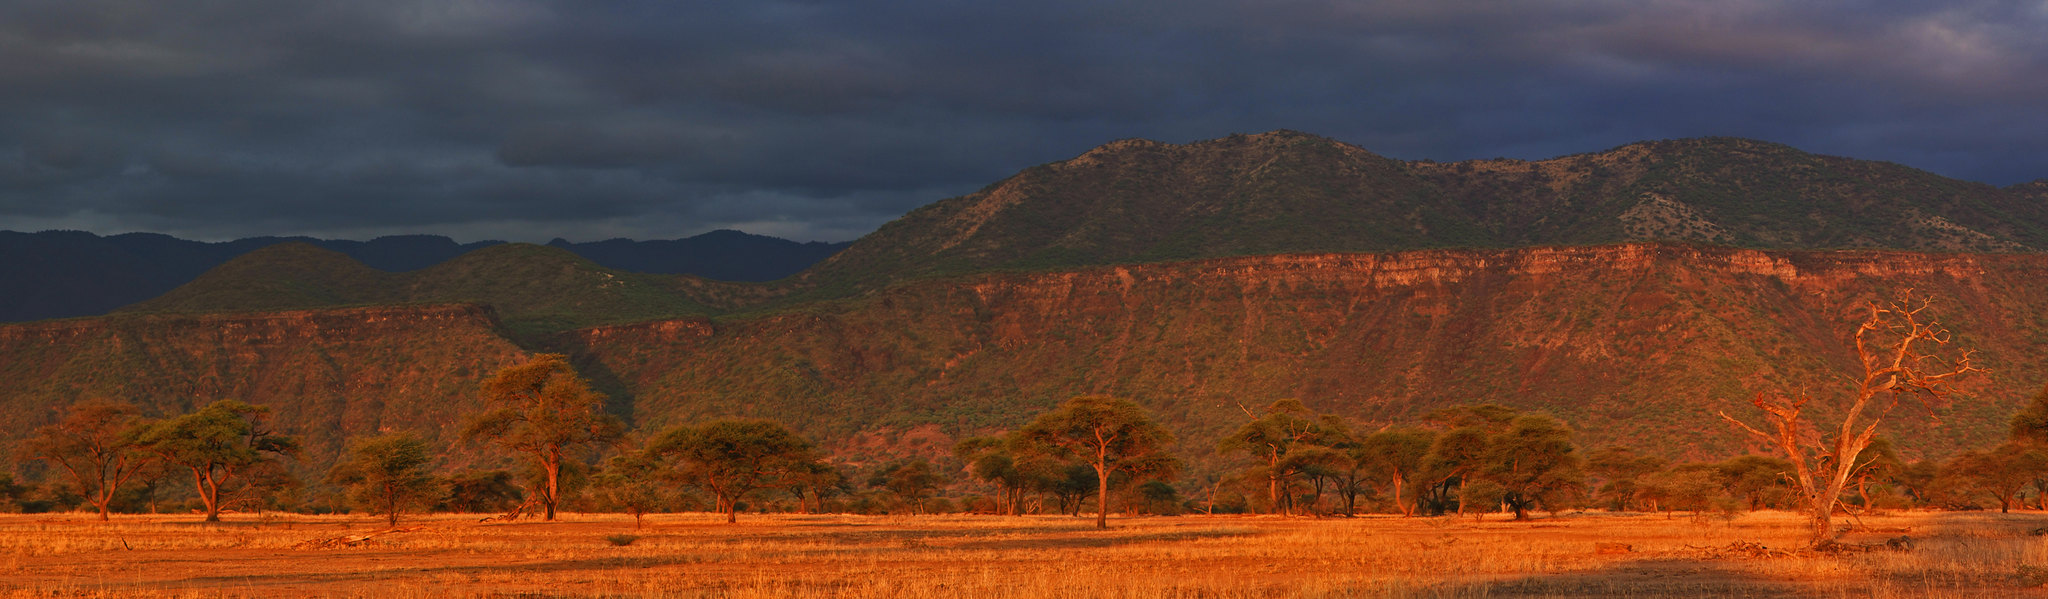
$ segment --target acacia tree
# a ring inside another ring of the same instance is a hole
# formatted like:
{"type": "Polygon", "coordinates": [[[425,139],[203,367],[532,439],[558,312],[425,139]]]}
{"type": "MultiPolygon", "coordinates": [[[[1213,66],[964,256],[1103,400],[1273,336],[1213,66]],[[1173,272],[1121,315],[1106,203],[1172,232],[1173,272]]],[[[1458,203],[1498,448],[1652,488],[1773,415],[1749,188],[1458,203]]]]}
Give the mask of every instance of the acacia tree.
{"type": "Polygon", "coordinates": [[[1111,475],[1119,473],[1129,474],[1134,478],[1171,478],[1178,470],[1178,462],[1167,453],[1172,435],[1151,420],[1143,408],[1127,399],[1098,395],[1073,397],[1056,410],[1040,415],[1017,432],[1019,443],[1033,452],[1064,459],[1078,459],[1093,469],[1097,477],[1098,528],[1107,528],[1108,501],[1111,475]]]}
{"type": "Polygon", "coordinates": [[[926,498],[937,490],[944,481],[943,477],[933,471],[932,465],[924,458],[912,458],[895,461],[878,468],[868,480],[868,486],[886,489],[910,506],[914,514],[924,514],[924,503],[926,498]]]}
{"type": "Polygon", "coordinates": [[[276,434],[264,427],[262,421],[270,408],[231,400],[220,400],[192,413],[155,422],[137,434],[138,445],[159,456],[167,463],[183,467],[193,474],[195,487],[206,510],[205,522],[219,522],[223,502],[246,485],[236,486],[242,476],[255,472],[278,456],[296,456],[300,446],[296,438],[276,434]]]}
{"type": "Polygon", "coordinates": [[[629,451],[610,457],[602,471],[593,477],[593,486],[598,498],[606,507],[623,511],[635,517],[635,529],[643,528],[645,515],[661,509],[669,503],[673,494],[671,480],[673,474],[644,451],[629,451]]]}
{"type": "Polygon", "coordinates": [[[1885,483],[1891,481],[1907,466],[1889,439],[1877,436],[1871,443],[1857,458],[1857,464],[1853,470],[1852,477],[1860,507],[1867,510],[1875,507],[1870,492],[1871,483],[1885,483]]]}
{"type": "Polygon", "coordinates": [[[588,381],[577,375],[562,354],[538,354],[525,362],[499,370],[481,384],[481,396],[486,406],[498,406],[470,419],[463,432],[463,439],[491,439],[505,449],[532,456],[541,476],[529,494],[543,506],[545,520],[554,521],[560,501],[564,461],[580,458],[582,453],[602,443],[618,438],[623,428],[617,418],[603,412],[604,396],[590,389],[588,381]]]}
{"type": "MultiPolygon", "coordinates": [[[[2031,399],[2027,407],[2014,415],[2010,422],[2009,443],[2019,444],[2042,450],[2048,450],[2048,386],[2044,386],[2031,399]]],[[[2031,483],[2035,491],[2036,502],[2040,509],[2048,510],[2048,471],[2042,471],[2031,483]]]]}
{"type": "Polygon", "coordinates": [[[1858,457],[1877,435],[1879,425],[1897,406],[1910,399],[1931,409],[1944,403],[1955,393],[1954,382],[1965,374],[1983,371],[1971,365],[1971,351],[1951,359],[1936,354],[1951,342],[1952,334],[1936,321],[1922,317],[1930,301],[1912,299],[1909,291],[1896,301],[1884,304],[1873,302],[1867,305],[1868,316],[1853,334],[1853,343],[1863,374],[1855,382],[1840,412],[1841,421],[1834,431],[1824,432],[1807,421],[1804,411],[1813,398],[1805,393],[1768,390],[1757,393],[1750,402],[1764,414],[1770,433],[1721,412],[1721,417],[1781,452],[1790,462],[1809,520],[1811,545],[1817,548],[1832,543],[1836,535],[1830,518],[1859,462],[1858,457]]]}
{"type": "Polygon", "coordinates": [[[396,527],[400,514],[409,509],[423,509],[431,506],[446,496],[446,486],[427,470],[432,458],[426,442],[411,433],[394,433],[358,439],[352,443],[345,460],[336,464],[327,475],[330,482],[351,487],[350,499],[352,503],[386,517],[388,526],[396,527]]]}
{"type": "Polygon", "coordinates": [[[1016,456],[1010,451],[1011,439],[1003,437],[977,437],[959,441],[954,448],[955,455],[967,464],[970,474],[978,479],[996,484],[998,488],[998,512],[1002,515],[1017,515],[1021,513],[1024,495],[1031,485],[1031,474],[1018,463],[1016,456]]]}
{"type": "Polygon", "coordinates": [[[52,464],[67,472],[81,496],[98,510],[100,519],[106,522],[110,517],[110,505],[117,496],[122,485],[148,465],[151,456],[137,447],[137,437],[147,423],[141,419],[135,405],[95,398],[72,405],[58,422],[37,429],[33,436],[23,441],[18,450],[25,456],[52,464]]]}
{"type": "Polygon", "coordinates": [[[1071,463],[1048,456],[1030,455],[1018,462],[1019,469],[1025,473],[1028,488],[1032,491],[1052,496],[1058,513],[1079,516],[1085,499],[1097,490],[1097,481],[1092,468],[1088,464],[1071,463]]]}
{"type": "Polygon", "coordinates": [[[1495,403],[1444,408],[1425,415],[1424,420],[1440,430],[1432,436],[1421,466],[1423,486],[1417,502],[1426,504],[1430,514],[1442,514],[1455,502],[1459,515],[1463,514],[1467,506],[1476,502],[1466,500],[1471,496],[1484,494],[1467,493],[1464,487],[1479,480],[1481,471],[1488,465],[1488,451],[1496,435],[1508,429],[1520,411],[1495,403]]]}
{"type": "Polygon", "coordinates": [[[1263,415],[1255,418],[1218,443],[1220,453],[1246,452],[1263,462],[1272,513],[1284,513],[1292,506],[1286,489],[1299,470],[1288,466],[1307,465],[1308,461],[1296,460],[1291,464],[1289,459],[1299,446],[1320,446],[1331,444],[1346,433],[1341,422],[1333,417],[1316,414],[1295,399],[1281,399],[1268,406],[1263,415]]]}
{"type": "Polygon", "coordinates": [[[1955,457],[1950,463],[1945,474],[1952,486],[1977,490],[1990,495],[1999,502],[2001,513],[2008,512],[2025,487],[2048,472],[2048,450],[2028,443],[2009,441],[1989,450],[1966,452],[1955,457]]]}
{"type": "Polygon", "coordinates": [[[851,483],[845,472],[835,465],[822,460],[794,464],[791,470],[780,477],[785,486],[798,501],[800,510],[810,514],[822,513],[824,509],[824,499],[829,495],[848,492],[851,488],[851,483]]]}
{"type": "MultiPolygon", "coordinates": [[[[1396,428],[1379,431],[1365,437],[1347,449],[1355,462],[1389,481],[1395,505],[1404,515],[1412,516],[1414,512],[1413,502],[1404,501],[1403,494],[1404,488],[1411,479],[1420,475],[1435,435],[1428,430],[1396,428]]],[[[1347,497],[1347,514],[1350,501],[1347,497]]]]}
{"type": "Polygon", "coordinates": [[[1789,462],[1783,459],[1756,455],[1743,455],[1713,465],[1719,474],[1721,484],[1733,499],[1743,502],[1748,511],[1756,511],[1768,506],[1784,505],[1792,491],[1788,486],[1793,468],[1789,462]]]}
{"type": "Polygon", "coordinates": [[[1535,414],[1515,418],[1508,429],[1495,435],[1489,440],[1484,467],[1479,470],[1480,478],[1498,485],[1502,488],[1501,500],[1513,511],[1515,520],[1526,519],[1526,510],[1539,504],[1551,511],[1556,511],[1551,505],[1559,493],[1575,491],[1584,485],[1583,463],[1572,441],[1572,432],[1555,419],[1545,415],[1535,414]]]}
{"type": "Polygon", "coordinates": [[[474,471],[455,474],[447,479],[449,491],[443,503],[436,507],[440,510],[461,513],[501,513],[520,505],[524,496],[512,473],[504,470],[474,471]]]}
{"type": "Polygon", "coordinates": [[[1639,456],[1630,448],[1618,445],[1611,445],[1594,451],[1586,458],[1588,470],[1599,478],[1601,482],[1594,494],[1607,503],[1610,510],[1629,510],[1644,477],[1662,470],[1667,463],[1664,459],[1653,456],[1639,456]]]}
{"type": "Polygon", "coordinates": [[[712,492],[716,499],[716,509],[725,515],[728,523],[736,523],[737,501],[747,494],[793,473],[809,470],[808,465],[817,461],[812,444],[772,420],[730,419],[709,422],[695,427],[686,426],[673,429],[658,437],[646,450],[649,454],[674,460],[676,469],[686,479],[696,482],[712,492]]]}

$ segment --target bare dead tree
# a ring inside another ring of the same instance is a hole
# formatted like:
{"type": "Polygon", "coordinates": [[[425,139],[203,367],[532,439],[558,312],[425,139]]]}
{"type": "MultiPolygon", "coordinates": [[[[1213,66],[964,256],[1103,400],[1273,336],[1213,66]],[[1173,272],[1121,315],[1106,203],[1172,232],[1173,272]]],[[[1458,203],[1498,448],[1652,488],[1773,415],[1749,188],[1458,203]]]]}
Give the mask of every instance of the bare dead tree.
{"type": "Polygon", "coordinates": [[[1854,345],[1864,372],[1842,410],[1839,428],[1829,435],[1808,421],[1804,411],[1813,398],[1807,394],[1772,390],[1760,392],[1750,401],[1764,414],[1770,433],[1723,413],[1719,415],[1764,443],[1781,451],[1794,467],[1794,476],[1809,514],[1812,546],[1819,547],[1832,543],[1836,536],[1830,519],[1858,463],[1858,455],[1870,445],[1884,419],[1902,403],[1911,400],[1931,410],[1946,403],[1955,392],[1954,381],[1969,373],[1985,371],[1971,365],[1972,351],[1964,351],[1954,360],[1937,355],[1953,338],[1937,321],[1922,318],[1931,300],[1913,300],[1909,289],[1896,301],[1882,304],[1873,301],[1867,307],[1869,315],[1854,333],[1854,345]]]}

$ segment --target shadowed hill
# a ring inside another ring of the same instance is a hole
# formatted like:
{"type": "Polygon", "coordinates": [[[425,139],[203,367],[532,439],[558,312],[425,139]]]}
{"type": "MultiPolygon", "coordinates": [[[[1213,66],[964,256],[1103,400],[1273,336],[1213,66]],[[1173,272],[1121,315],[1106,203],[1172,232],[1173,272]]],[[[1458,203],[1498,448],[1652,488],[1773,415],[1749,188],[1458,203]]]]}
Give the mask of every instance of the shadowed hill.
{"type": "Polygon", "coordinates": [[[711,310],[690,295],[740,285],[698,281],[686,286],[683,276],[630,273],[604,268],[562,249],[526,244],[503,244],[486,247],[425,269],[404,273],[389,273],[370,268],[341,254],[306,244],[292,243],[268,247],[237,258],[160,297],[123,308],[121,312],[142,313],[244,312],[371,304],[414,303],[474,303],[492,306],[513,333],[526,334],[605,324],[707,313],[711,310]]]}
{"type": "MultiPolygon", "coordinates": [[[[299,237],[260,237],[213,243],[184,240],[158,234],[134,233],[102,237],[80,231],[46,231],[32,234],[0,230],[0,288],[11,292],[0,294],[0,322],[95,315],[161,295],[234,258],[259,249],[287,243],[305,243],[342,253],[378,271],[403,272],[427,268],[474,250],[503,243],[489,240],[460,245],[446,237],[422,235],[386,236],[367,241],[323,240],[299,237]]],[[[787,277],[844,248],[847,244],[801,243],[723,229],[677,240],[636,241],[621,239],[582,243],[557,240],[551,243],[613,270],[665,274],[688,274],[720,281],[766,281],[787,277]]]]}
{"type": "Polygon", "coordinates": [[[566,249],[608,268],[631,272],[691,275],[717,281],[760,282],[776,280],[797,273],[847,247],[850,243],[799,242],[729,230],[718,230],[683,239],[638,241],[622,239],[577,243],[556,239],[546,245],[566,249]]]}

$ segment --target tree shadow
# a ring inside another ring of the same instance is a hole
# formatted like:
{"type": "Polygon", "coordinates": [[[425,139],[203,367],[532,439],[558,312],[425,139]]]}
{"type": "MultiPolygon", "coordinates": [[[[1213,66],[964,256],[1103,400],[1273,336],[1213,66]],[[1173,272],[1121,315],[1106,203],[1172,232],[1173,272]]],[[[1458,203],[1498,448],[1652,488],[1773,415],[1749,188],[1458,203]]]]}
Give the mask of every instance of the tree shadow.
{"type": "Polygon", "coordinates": [[[1506,580],[1446,583],[1435,595],[1454,597],[1792,597],[1830,595],[1819,590],[1793,582],[1768,578],[1741,567],[1737,560],[1672,557],[1655,557],[1617,562],[1596,570],[1536,575],[1506,580]]]}

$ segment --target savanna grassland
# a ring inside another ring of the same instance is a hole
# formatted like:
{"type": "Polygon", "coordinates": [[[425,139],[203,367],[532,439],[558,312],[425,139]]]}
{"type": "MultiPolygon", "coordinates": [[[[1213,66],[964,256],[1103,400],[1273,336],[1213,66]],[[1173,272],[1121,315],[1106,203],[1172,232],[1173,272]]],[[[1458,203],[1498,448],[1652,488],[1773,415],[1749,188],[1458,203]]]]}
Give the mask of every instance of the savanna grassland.
{"type": "Polygon", "coordinates": [[[1699,596],[1970,597],[2048,596],[2048,537],[2032,533],[2048,524],[2043,514],[1905,512],[1866,518],[1844,541],[1865,544],[1910,535],[1913,549],[1830,554],[1743,550],[1747,543],[1775,549],[1801,546],[1803,521],[1790,513],[1759,512],[1728,517],[1569,514],[1518,522],[1500,517],[1333,519],[1203,516],[1118,519],[1111,530],[1095,530],[1090,520],[1066,517],[749,515],[732,526],[709,514],[650,515],[642,528],[620,515],[571,515],[562,522],[478,523],[475,517],[449,514],[410,521],[357,547],[309,549],[304,544],[382,529],[372,518],[236,515],[213,527],[189,517],[125,515],[103,524],[81,514],[0,517],[0,583],[7,597],[788,597],[1688,597],[1699,596]],[[1597,551],[1601,543],[1626,543],[1630,551],[1597,551]]]}

